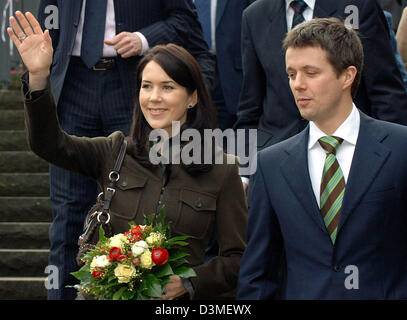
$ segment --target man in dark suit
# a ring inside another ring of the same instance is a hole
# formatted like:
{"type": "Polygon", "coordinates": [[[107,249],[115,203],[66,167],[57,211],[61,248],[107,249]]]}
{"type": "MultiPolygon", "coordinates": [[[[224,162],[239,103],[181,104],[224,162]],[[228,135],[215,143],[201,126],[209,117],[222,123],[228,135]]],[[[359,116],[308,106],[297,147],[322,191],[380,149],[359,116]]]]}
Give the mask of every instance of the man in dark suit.
{"type": "Polygon", "coordinates": [[[407,4],[407,0],[379,0],[380,3],[383,9],[391,13],[393,22],[392,28],[396,34],[397,31],[401,16],[403,9],[407,4]]]}
{"type": "MultiPolygon", "coordinates": [[[[51,68],[51,88],[58,107],[58,116],[62,129],[71,134],[90,137],[107,135],[118,129],[128,134],[133,112],[134,73],[142,54],[154,45],[172,42],[186,47],[198,59],[209,84],[212,80],[214,68],[213,59],[204,40],[192,0],[145,0],[141,1],[125,0],[95,0],[79,1],[41,0],[38,17],[42,27],[47,29],[47,17],[53,8],[58,8],[59,27],[50,30],[54,51],[53,64],[51,68]]],[[[50,231],[51,250],[48,264],[57,266],[59,271],[59,290],[49,289],[48,299],[73,299],[76,291],[64,287],[75,282],[74,278],[68,274],[77,269],[75,258],[78,250],[77,241],[82,229],[84,218],[88,210],[96,202],[97,185],[92,181],[78,174],[74,174],[51,165],[50,170],[50,189],[53,214],[53,221],[50,231]]]]}
{"type": "Polygon", "coordinates": [[[248,246],[244,254],[239,275],[238,299],[407,299],[407,293],[407,198],[407,127],[374,119],[359,111],[353,101],[360,80],[363,61],[363,49],[358,35],[336,18],[322,18],[300,24],[289,33],[284,41],[286,52],[286,71],[289,77],[289,84],[301,116],[310,121],[306,129],[294,136],[259,152],[257,171],[254,176],[248,227],[248,246]]]}
{"type": "MultiPolygon", "coordinates": [[[[307,21],[314,17],[338,17],[352,23],[354,27],[358,27],[365,53],[363,74],[355,102],[363,112],[375,118],[407,125],[407,95],[390,45],[388,29],[382,10],[376,0],[308,0],[299,2],[290,0],[257,0],[244,11],[242,21],[242,48],[243,82],[235,129],[257,129],[257,146],[259,150],[288,138],[304,129],[308,122],[301,117],[289,88],[285,70],[284,54],[280,47],[286,32],[290,30],[293,24],[303,20],[307,21]],[[295,14],[295,10],[290,6],[301,5],[305,3],[304,10],[301,14],[295,14]],[[295,15],[300,17],[294,20],[295,15]]],[[[248,144],[245,149],[250,150],[248,144]]]]}
{"type": "MultiPolygon", "coordinates": [[[[232,128],[236,120],[236,115],[239,96],[241,88],[242,80],[241,41],[241,19],[243,10],[255,0],[194,0],[198,14],[198,18],[202,26],[204,37],[210,49],[216,56],[216,71],[213,84],[210,89],[212,98],[216,106],[218,122],[218,125],[221,130],[232,128]]],[[[214,235],[213,235],[208,246],[206,258],[208,260],[217,255],[218,249],[214,230],[214,235]]],[[[224,146],[226,151],[227,144],[225,139],[224,146]]]]}
{"type": "Polygon", "coordinates": [[[211,90],[211,94],[216,106],[218,117],[218,124],[220,129],[225,130],[233,127],[235,122],[239,96],[241,88],[242,80],[241,41],[241,20],[243,10],[256,0],[194,0],[198,13],[199,20],[202,26],[205,39],[209,47],[216,55],[216,72],[214,82],[211,90]]]}

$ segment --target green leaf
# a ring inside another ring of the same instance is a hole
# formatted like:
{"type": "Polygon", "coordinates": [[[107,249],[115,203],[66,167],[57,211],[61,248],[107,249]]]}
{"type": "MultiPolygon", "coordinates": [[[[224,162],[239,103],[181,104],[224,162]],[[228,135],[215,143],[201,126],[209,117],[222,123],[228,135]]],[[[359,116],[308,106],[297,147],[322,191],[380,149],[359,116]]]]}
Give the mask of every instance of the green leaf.
{"type": "Polygon", "coordinates": [[[159,297],[162,295],[162,291],[163,289],[160,282],[158,278],[152,274],[148,274],[143,280],[143,294],[145,294],[151,297],[159,297]]]}
{"type": "Polygon", "coordinates": [[[162,266],[156,267],[157,272],[155,272],[155,276],[158,278],[161,278],[169,275],[173,275],[174,273],[169,263],[167,263],[162,266]]]}
{"type": "Polygon", "coordinates": [[[195,277],[196,275],[195,271],[191,268],[182,266],[177,268],[174,271],[175,274],[181,276],[179,277],[187,278],[191,277],[195,277]]]}
{"type": "Polygon", "coordinates": [[[99,230],[99,242],[104,242],[108,239],[105,237],[105,233],[103,228],[101,224],[99,230]]]}
{"type": "Polygon", "coordinates": [[[128,290],[127,290],[123,292],[122,299],[125,300],[129,300],[133,299],[134,295],[134,293],[128,290]]]}
{"type": "Polygon", "coordinates": [[[181,240],[186,240],[190,238],[195,238],[195,237],[187,235],[183,235],[185,236],[176,236],[171,238],[167,240],[167,242],[171,242],[181,240]]]}
{"type": "Polygon", "coordinates": [[[171,242],[170,246],[171,245],[174,245],[185,246],[189,245],[189,243],[184,241],[174,241],[176,242],[171,242]]]}
{"type": "Polygon", "coordinates": [[[113,300],[120,300],[124,291],[126,290],[126,287],[122,287],[117,291],[115,292],[113,296],[113,300]]]}
{"type": "Polygon", "coordinates": [[[169,261],[174,261],[185,257],[189,255],[189,254],[186,253],[179,250],[173,252],[171,252],[169,256],[169,261]]]}
{"type": "Polygon", "coordinates": [[[186,264],[189,262],[184,258],[183,258],[173,261],[170,262],[171,264],[172,269],[174,269],[184,264],[186,264]]]}
{"type": "Polygon", "coordinates": [[[138,292],[136,298],[138,300],[149,300],[150,297],[146,295],[141,292],[138,292]]]}
{"type": "Polygon", "coordinates": [[[82,282],[89,282],[91,278],[91,274],[89,268],[89,266],[85,265],[78,270],[79,271],[73,272],[70,274],[74,276],[74,277],[82,282]]]}

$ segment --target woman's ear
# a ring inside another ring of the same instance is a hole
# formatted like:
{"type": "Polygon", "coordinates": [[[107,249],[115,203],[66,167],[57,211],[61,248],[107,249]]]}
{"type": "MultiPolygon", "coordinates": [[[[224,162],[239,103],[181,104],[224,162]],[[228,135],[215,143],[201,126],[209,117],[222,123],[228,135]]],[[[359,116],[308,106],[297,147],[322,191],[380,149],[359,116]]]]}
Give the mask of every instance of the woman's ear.
{"type": "Polygon", "coordinates": [[[194,107],[194,105],[195,107],[198,101],[198,97],[197,90],[195,90],[192,94],[191,96],[189,105],[194,107]]]}

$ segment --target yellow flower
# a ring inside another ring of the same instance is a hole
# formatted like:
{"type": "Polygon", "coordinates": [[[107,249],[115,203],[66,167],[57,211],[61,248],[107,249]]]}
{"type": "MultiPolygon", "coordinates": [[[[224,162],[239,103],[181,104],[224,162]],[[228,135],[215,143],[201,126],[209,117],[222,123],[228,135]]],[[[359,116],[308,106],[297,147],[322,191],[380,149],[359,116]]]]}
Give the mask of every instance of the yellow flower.
{"type": "Polygon", "coordinates": [[[151,251],[149,250],[145,250],[143,254],[141,255],[140,259],[140,263],[141,267],[147,269],[151,269],[153,266],[154,265],[151,257],[151,251]]]}
{"type": "Polygon", "coordinates": [[[124,245],[129,242],[126,236],[125,236],[121,233],[119,234],[117,234],[110,238],[110,242],[109,243],[110,247],[117,247],[121,249],[123,251],[124,249],[124,245]]]}
{"type": "Polygon", "coordinates": [[[119,283],[128,283],[136,274],[136,270],[133,265],[117,264],[119,265],[115,268],[114,273],[117,278],[119,283]]]}
{"type": "Polygon", "coordinates": [[[151,246],[152,247],[160,247],[165,239],[165,236],[162,234],[158,232],[151,232],[149,236],[146,239],[147,244],[151,246]]]}

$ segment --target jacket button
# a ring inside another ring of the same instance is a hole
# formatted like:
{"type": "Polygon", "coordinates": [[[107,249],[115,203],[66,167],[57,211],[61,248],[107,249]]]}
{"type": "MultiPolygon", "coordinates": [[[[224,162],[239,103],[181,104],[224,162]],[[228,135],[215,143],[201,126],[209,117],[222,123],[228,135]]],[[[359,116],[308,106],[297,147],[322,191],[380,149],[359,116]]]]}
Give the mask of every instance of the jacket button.
{"type": "Polygon", "coordinates": [[[202,206],[201,200],[200,202],[199,200],[195,202],[195,206],[198,208],[201,208],[202,206]]]}
{"type": "Polygon", "coordinates": [[[127,181],[122,181],[121,184],[121,186],[126,187],[128,185],[127,181]]]}
{"type": "Polygon", "coordinates": [[[333,268],[335,272],[339,272],[340,270],[340,266],[339,265],[335,265],[333,268]]]}

